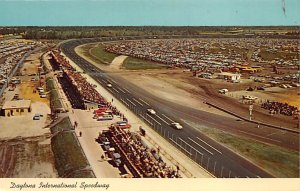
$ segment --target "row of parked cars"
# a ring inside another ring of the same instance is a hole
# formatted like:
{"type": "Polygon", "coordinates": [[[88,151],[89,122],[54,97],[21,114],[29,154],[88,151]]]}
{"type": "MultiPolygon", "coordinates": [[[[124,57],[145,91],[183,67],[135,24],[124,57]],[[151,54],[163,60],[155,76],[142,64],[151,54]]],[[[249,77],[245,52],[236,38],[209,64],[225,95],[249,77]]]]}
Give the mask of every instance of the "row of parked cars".
{"type": "Polygon", "coordinates": [[[122,160],[121,159],[121,155],[117,152],[116,152],[114,147],[111,144],[109,140],[106,136],[105,133],[101,133],[97,139],[97,141],[100,145],[108,157],[111,158],[114,163],[117,167],[119,167],[123,166],[122,160]]]}
{"type": "Polygon", "coordinates": [[[113,113],[107,106],[104,106],[100,107],[98,109],[94,110],[94,114],[93,119],[96,119],[97,121],[112,120],[114,118],[113,113]]]}
{"type": "Polygon", "coordinates": [[[37,91],[39,92],[40,98],[46,98],[47,97],[44,89],[42,88],[44,87],[37,87],[37,91]]]}

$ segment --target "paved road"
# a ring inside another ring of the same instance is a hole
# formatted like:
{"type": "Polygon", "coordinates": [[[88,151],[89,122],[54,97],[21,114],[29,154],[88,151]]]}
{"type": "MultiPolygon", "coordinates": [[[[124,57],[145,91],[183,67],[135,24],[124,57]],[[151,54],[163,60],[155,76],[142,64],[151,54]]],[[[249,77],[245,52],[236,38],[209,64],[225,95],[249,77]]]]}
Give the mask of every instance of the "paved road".
{"type": "MultiPolygon", "coordinates": [[[[64,53],[84,70],[99,83],[105,87],[108,83],[112,83],[112,88],[107,88],[111,93],[119,99],[138,115],[151,125],[151,126],[176,145],[194,160],[206,168],[217,177],[271,177],[273,176],[259,168],[230,150],[214,141],[181,120],[184,119],[206,126],[227,128],[234,127],[233,131],[238,131],[242,134],[244,133],[257,135],[257,129],[253,127],[253,124],[207,113],[163,101],[148,94],[144,91],[117,76],[105,73],[76,54],[74,48],[80,44],[85,43],[93,42],[92,38],[87,40],[69,41],[68,43],[62,44],[61,48],[64,53]],[[168,124],[174,121],[178,121],[184,124],[184,129],[180,131],[173,129],[168,124]],[[153,108],[157,111],[157,115],[149,115],[145,110],[149,108],[153,108]],[[241,130],[241,128],[248,128],[246,129],[241,130]],[[249,131],[251,128],[253,132],[249,131]]],[[[263,139],[271,140],[272,139],[276,140],[288,132],[279,133],[273,130],[275,138],[270,138],[259,135],[263,139]]],[[[117,38],[108,38],[104,39],[96,39],[93,41],[100,41],[121,40],[117,38]]],[[[264,133],[270,133],[267,126],[259,130],[264,133]]],[[[298,142],[285,143],[287,145],[299,143],[298,142]]],[[[291,135],[294,137],[299,135],[291,135]]]]}

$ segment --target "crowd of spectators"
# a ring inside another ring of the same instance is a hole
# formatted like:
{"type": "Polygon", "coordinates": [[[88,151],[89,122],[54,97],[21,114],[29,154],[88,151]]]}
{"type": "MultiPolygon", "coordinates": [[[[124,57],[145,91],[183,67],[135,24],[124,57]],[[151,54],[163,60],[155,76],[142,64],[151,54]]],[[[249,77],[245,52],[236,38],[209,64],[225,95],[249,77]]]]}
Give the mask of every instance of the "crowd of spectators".
{"type": "Polygon", "coordinates": [[[93,103],[104,104],[106,103],[105,99],[96,91],[93,85],[86,81],[86,79],[72,67],[68,61],[62,56],[60,54],[58,51],[52,51],[52,55],[55,60],[61,67],[63,71],[63,77],[70,82],[75,88],[80,97],[81,100],[91,102],[93,103]]]}
{"type": "Polygon", "coordinates": [[[57,65],[58,63],[59,67],[61,67],[65,69],[66,70],[74,70],[74,69],[64,57],[59,54],[61,53],[57,50],[52,50],[52,57],[56,63],[57,65]]]}
{"type": "Polygon", "coordinates": [[[268,101],[263,103],[262,103],[261,107],[270,111],[270,113],[281,114],[289,116],[297,115],[299,112],[298,108],[294,106],[292,106],[286,103],[283,103],[275,101],[268,101]]]}
{"type": "Polygon", "coordinates": [[[131,164],[135,166],[135,167],[143,177],[151,177],[174,178],[179,178],[180,176],[178,167],[173,167],[169,166],[162,160],[157,151],[155,152],[147,147],[147,145],[143,142],[138,134],[130,132],[129,130],[124,130],[120,128],[111,127],[110,130],[114,141],[115,139],[115,144],[119,145],[126,156],[126,158],[131,164]]]}

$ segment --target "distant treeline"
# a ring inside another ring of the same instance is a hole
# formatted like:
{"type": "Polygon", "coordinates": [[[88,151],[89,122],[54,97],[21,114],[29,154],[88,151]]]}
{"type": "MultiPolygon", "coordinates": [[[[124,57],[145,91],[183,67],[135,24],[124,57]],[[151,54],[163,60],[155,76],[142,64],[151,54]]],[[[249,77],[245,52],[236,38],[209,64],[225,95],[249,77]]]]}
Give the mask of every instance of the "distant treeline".
{"type": "Polygon", "coordinates": [[[109,26],[105,27],[91,26],[74,26],[64,27],[56,26],[42,27],[25,26],[21,27],[0,27],[0,34],[3,35],[11,34],[20,35],[27,39],[60,39],[83,38],[88,38],[104,36],[131,36],[154,35],[190,35],[213,34],[239,34],[237,35],[246,34],[279,34],[286,33],[286,35],[299,35],[299,26],[294,26],[278,27],[272,26],[268,27],[264,26],[250,27],[242,27],[226,26],[222,27],[212,26],[194,26],[170,27],[148,26],[143,26],[139,27],[129,26],[117,27],[109,26]]]}

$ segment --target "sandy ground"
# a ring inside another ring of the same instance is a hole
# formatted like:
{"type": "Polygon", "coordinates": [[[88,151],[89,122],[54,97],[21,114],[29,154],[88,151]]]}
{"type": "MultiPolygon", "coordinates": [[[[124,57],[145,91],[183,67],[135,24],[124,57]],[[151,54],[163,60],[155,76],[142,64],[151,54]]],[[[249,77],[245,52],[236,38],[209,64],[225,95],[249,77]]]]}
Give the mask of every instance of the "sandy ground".
{"type": "Polygon", "coordinates": [[[50,121],[48,117],[48,114],[50,114],[50,109],[47,105],[43,103],[38,102],[36,103],[32,103],[32,112],[25,115],[18,116],[6,117],[1,116],[0,119],[1,128],[0,129],[1,133],[0,135],[0,139],[7,139],[14,138],[19,136],[26,137],[37,136],[42,135],[46,133],[49,133],[49,129],[44,129],[43,127],[50,123],[50,121]],[[33,120],[33,116],[37,113],[43,115],[40,120],[33,120]]]}
{"type": "Polygon", "coordinates": [[[54,160],[51,149],[50,144],[50,140],[48,135],[42,135],[38,136],[23,138],[19,137],[19,138],[2,141],[0,141],[0,159],[5,162],[0,164],[1,168],[0,173],[0,177],[28,178],[53,178],[58,177],[57,173],[54,167],[54,160]]]}
{"type": "Polygon", "coordinates": [[[260,104],[261,103],[267,101],[265,100],[273,101],[277,101],[290,104],[299,108],[300,108],[300,101],[299,103],[300,96],[296,94],[300,93],[300,90],[297,88],[285,89],[278,87],[271,87],[273,88],[268,88],[264,91],[247,91],[243,90],[241,91],[237,91],[229,92],[227,95],[234,98],[241,100],[240,98],[244,95],[248,95],[252,96],[257,97],[256,103],[260,104]]]}
{"type": "Polygon", "coordinates": [[[113,61],[111,62],[110,67],[114,68],[115,69],[120,69],[120,68],[125,60],[128,56],[120,55],[122,56],[115,57],[113,61]]]}
{"type": "Polygon", "coordinates": [[[8,91],[8,88],[4,95],[5,100],[11,100],[15,94],[19,94],[20,98],[32,100],[32,112],[18,116],[4,117],[0,115],[0,160],[5,162],[0,163],[0,177],[29,178],[48,178],[59,177],[54,167],[54,160],[50,143],[50,130],[44,127],[51,122],[49,117],[48,117],[51,112],[49,106],[49,100],[45,98],[40,98],[38,93],[33,93],[33,91],[38,84],[38,81],[31,81],[31,78],[37,76],[27,76],[27,74],[35,74],[37,71],[37,67],[39,64],[39,54],[35,54],[30,56],[21,68],[20,71],[24,76],[19,76],[22,82],[20,85],[19,83],[14,91],[8,91]],[[38,113],[44,116],[39,120],[33,120],[33,116],[38,113]]]}
{"type": "MultiPolygon", "coordinates": [[[[145,140],[149,145],[151,147],[155,147],[158,145],[160,146],[161,150],[165,152],[163,159],[168,163],[172,165],[181,164],[181,169],[185,169],[185,174],[182,175],[185,177],[210,177],[212,176],[208,173],[201,167],[195,163],[182,153],[176,149],[176,148],[163,138],[154,131],[136,116],[129,110],[119,101],[110,94],[109,92],[99,85],[95,89],[100,92],[102,96],[108,100],[114,99],[113,105],[117,107],[129,120],[129,121],[132,126],[131,131],[138,131],[141,125],[146,131],[149,139],[145,140]],[[151,142],[150,140],[156,140],[151,142]]],[[[79,138],[79,140],[83,148],[92,167],[100,165],[94,160],[95,153],[100,151],[101,152],[99,147],[95,146],[94,139],[98,134],[100,129],[104,127],[99,125],[98,129],[92,130],[94,124],[89,122],[83,122],[87,124],[86,131],[89,136],[83,136],[79,138]]],[[[88,117],[84,115],[77,115],[74,113],[75,116],[70,115],[72,121],[80,119],[78,118],[83,118],[87,119],[88,117]]],[[[85,73],[83,76],[87,78],[87,81],[93,84],[99,84],[86,74],[85,73]]],[[[81,130],[83,133],[84,124],[79,124],[79,128],[76,129],[78,135],[81,130]]],[[[77,69],[77,71],[83,71],[78,67],[70,60],[71,65],[77,69]]],[[[107,174],[103,173],[99,177],[103,177],[107,174]]],[[[105,124],[104,128],[108,127],[105,124]]],[[[98,153],[97,156],[101,156],[98,153]]]]}
{"type": "Polygon", "coordinates": [[[21,73],[26,75],[31,74],[37,74],[38,72],[38,68],[36,67],[40,64],[39,59],[39,58],[41,54],[39,53],[35,53],[33,54],[32,54],[26,59],[24,63],[20,69],[21,73]]]}

